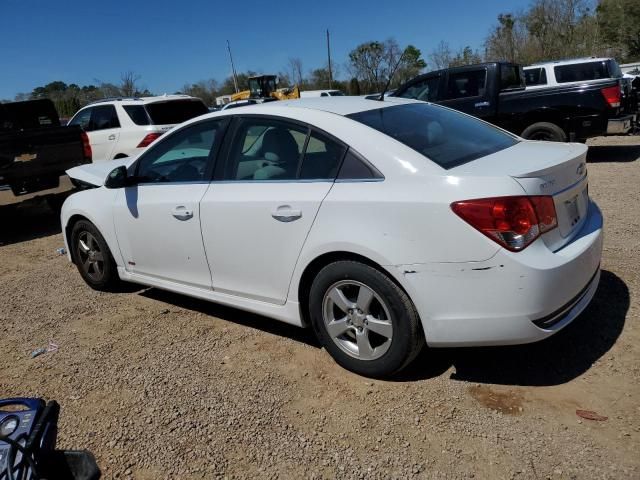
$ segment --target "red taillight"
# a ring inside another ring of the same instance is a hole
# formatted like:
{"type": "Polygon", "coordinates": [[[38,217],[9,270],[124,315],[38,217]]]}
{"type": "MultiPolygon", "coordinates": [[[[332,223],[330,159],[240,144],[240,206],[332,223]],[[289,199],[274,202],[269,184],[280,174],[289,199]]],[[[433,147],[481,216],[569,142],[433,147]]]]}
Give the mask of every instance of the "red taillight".
{"type": "Polygon", "coordinates": [[[553,229],[557,226],[557,218],[553,198],[549,196],[513,196],[468,200],[451,203],[452,210],[464,220],[479,231],[509,250],[514,251],[520,251],[524,249],[542,234],[553,229]]]}
{"type": "Polygon", "coordinates": [[[615,108],[619,107],[621,103],[621,92],[620,87],[616,85],[616,86],[609,87],[601,89],[601,93],[610,107],[615,108]]]}
{"type": "Polygon", "coordinates": [[[162,133],[154,132],[155,133],[150,133],[146,135],[138,145],[137,148],[141,148],[146,147],[151,144],[151,143],[162,135],[162,133]]]}
{"type": "Polygon", "coordinates": [[[92,159],[92,151],[90,142],[87,133],[83,131],[82,130],[81,135],[83,147],[83,155],[85,159],[91,161],[92,159]]]}

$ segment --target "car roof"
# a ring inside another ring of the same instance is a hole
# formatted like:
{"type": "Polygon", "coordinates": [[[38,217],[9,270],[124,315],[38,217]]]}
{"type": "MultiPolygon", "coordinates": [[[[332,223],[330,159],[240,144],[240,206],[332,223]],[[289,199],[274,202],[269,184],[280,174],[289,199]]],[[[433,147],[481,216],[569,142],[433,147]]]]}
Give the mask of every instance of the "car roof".
{"type": "Polygon", "coordinates": [[[553,61],[541,62],[533,63],[522,68],[528,69],[536,67],[565,65],[586,63],[604,61],[612,60],[612,57],[587,57],[583,58],[568,59],[553,61]]]}
{"type": "Polygon", "coordinates": [[[340,96],[336,97],[321,97],[305,98],[290,100],[270,102],[259,105],[244,107],[240,113],[244,112],[255,111],[260,108],[259,112],[265,113],[268,109],[272,109],[284,107],[291,108],[317,110],[336,114],[344,116],[360,112],[365,111],[388,107],[396,105],[412,103],[426,103],[415,100],[400,98],[387,98],[386,96],[384,101],[371,100],[358,96],[340,96]]]}
{"type": "Polygon", "coordinates": [[[160,102],[164,102],[178,100],[194,100],[201,101],[199,98],[181,94],[175,94],[171,95],[152,96],[142,97],[114,97],[96,100],[88,104],[87,106],[102,104],[114,103],[130,105],[143,105],[160,102]]]}

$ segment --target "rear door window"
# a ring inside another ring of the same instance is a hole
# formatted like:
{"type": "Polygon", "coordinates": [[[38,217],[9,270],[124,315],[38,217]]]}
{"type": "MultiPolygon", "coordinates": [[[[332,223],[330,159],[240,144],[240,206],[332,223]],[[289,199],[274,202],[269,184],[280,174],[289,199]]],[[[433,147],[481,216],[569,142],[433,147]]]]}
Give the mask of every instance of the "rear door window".
{"type": "Polygon", "coordinates": [[[564,83],[595,80],[610,78],[611,76],[608,68],[607,61],[596,61],[592,62],[564,65],[560,65],[553,67],[557,83],[564,83]]]}
{"type": "Polygon", "coordinates": [[[452,99],[481,96],[484,96],[486,87],[486,69],[482,69],[465,71],[454,73],[450,73],[447,82],[447,98],[452,99]]]}
{"type": "Polygon", "coordinates": [[[92,131],[119,128],[120,125],[115,107],[112,105],[101,105],[92,108],[91,119],[89,125],[89,130],[92,131]]]}
{"type": "Polygon", "coordinates": [[[545,68],[533,68],[524,70],[525,80],[526,86],[544,85],[548,84],[547,83],[547,77],[545,68]]]}
{"type": "Polygon", "coordinates": [[[414,82],[396,96],[404,98],[408,98],[425,101],[436,101],[438,98],[438,89],[440,78],[439,76],[433,76],[414,82]]]}
{"type": "Polygon", "coordinates": [[[151,120],[154,125],[169,125],[178,124],[195,117],[208,113],[208,109],[201,100],[173,100],[171,101],[150,103],[146,105],[147,112],[151,120]]]}
{"type": "Polygon", "coordinates": [[[517,138],[489,124],[447,108],[425,103],[414,103],[364,111],[349,115],[348,117],[371,127],[414,149],[443,168],[448,169],[480,158],[510,147],[518,143],[517,138]]]}

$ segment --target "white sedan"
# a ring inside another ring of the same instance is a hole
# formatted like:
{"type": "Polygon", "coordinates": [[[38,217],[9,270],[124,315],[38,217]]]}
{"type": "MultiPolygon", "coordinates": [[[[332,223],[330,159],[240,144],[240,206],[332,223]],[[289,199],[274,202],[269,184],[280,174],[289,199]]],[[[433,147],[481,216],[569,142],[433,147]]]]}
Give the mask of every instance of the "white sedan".
{"type": "Polygon", "coordinates": [[[97,290],[113,290],[120,281],[138,283],[228,305],[300,326],[311,326],[323,345],[340,365],[366,376],[390,376],[410,363],[425,343],[432,347],[518,344],[543,340],[572,322],[591,300],[599,282],[603,220],[598,208],[588,195],[585,145],[527,141],[474,118],[443,107],[410,100],[389,98],[382,101],[350,97],[340,97],[269,103],[205,115],[184,123],[159,139],[137,158],[77,167],[68,172],[76,184],[87,188],[69,197],[63,206],[61,220],[70,259],[88,284],[97,290]]]}

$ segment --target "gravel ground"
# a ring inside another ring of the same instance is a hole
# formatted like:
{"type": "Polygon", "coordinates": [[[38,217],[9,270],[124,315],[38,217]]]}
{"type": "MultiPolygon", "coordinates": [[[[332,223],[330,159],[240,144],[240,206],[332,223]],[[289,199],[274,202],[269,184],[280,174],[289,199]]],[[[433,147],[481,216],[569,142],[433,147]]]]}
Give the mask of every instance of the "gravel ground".
{"type": "Polygon", "coordinates": [[[160,479],[243,478],[476,478],[554,479],[640,478],[640,328],[638,266],[640,262],[640,137],[596,138],[589,153],[590,193],[599,203],[607,220],[602,280],[594,301],[585,313],[564,331],[542,343],[517,347],[425,351],[408,372],[394,381],[374,381],[351,374],[336,365],[308,332],[253,315],[153,289],[139,289],[123,294],[99,294],[86,287],[74,267],[54,251],[63,244],[57,217],[34,201],[0,213],[0,397],[37,396],[58,400],[62,406],[59,447],[92,450],[106,478],[160,479]],[[60,350],[31,359],[30,352],[53,339],[60,350]],[[576,409],[594,410],[609,420],[598,422],[578,418],[576,409]]]}

